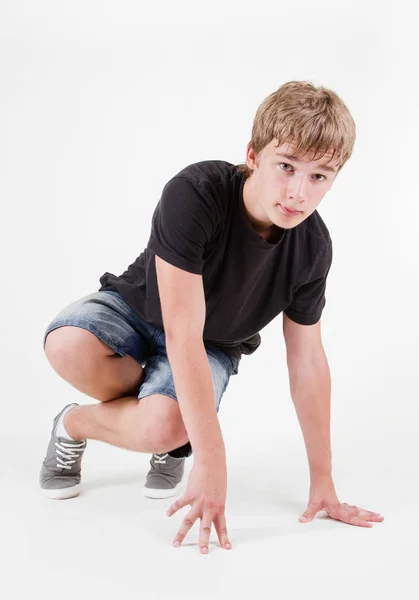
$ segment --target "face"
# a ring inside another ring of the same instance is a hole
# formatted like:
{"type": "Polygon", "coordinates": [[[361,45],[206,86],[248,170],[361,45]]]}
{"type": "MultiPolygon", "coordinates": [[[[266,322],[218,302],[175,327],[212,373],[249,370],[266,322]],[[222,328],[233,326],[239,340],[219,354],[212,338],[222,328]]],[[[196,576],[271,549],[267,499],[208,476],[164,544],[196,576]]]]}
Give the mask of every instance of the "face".
{"type": "Polygon", "coordinates": [[[285,143],[277,147],[275,138],[256,157],[252,147],[248,143],[246,160],[247,164],[253,171],[252,176],[245,181],[243,192],[243,199],[248,216],[256,230],[262,235],[268,235],[274,226],[286,229],[294,228],[311,215],[330,188],[337,174],[337,163],[331,163],[325,166],[332,156],[332,151],[328,152],[321,158],[315,161],[310,160],[313,156],[309,154],[293,158],[293,145],[285,143]],[[298,213],[288,213],[287,208],[298,213]]]}

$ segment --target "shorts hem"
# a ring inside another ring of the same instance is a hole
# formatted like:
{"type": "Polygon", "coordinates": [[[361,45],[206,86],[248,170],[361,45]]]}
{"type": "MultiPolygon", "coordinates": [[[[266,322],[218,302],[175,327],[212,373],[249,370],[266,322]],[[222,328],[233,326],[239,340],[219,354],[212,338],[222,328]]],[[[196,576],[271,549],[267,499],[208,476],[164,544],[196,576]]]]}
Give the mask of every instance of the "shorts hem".
{"type": "Polygon", "coordinates": [[[47,335],[53,330],[63,326],[74,326],[82,328],[87,330],[94,334],[97,337],[104,343],[121,356],[125,356],[126,352],[117,347],[117,346],[106,334],[99,330],[93,325],[89,322],[85,321],[70,319],[66,319],[54,322],[49,326],[44,335],[43,344],[44,350],[47,335]]]}
{"type": "Polygon", "coordinates": [[[142,390],[140,390],[138,396],[137,395],[138,400],[145,397],[152,395],[159,394],[164,395],[170,397],[176,401],[178,401],[175,393],[170,390],[167,390],[167,388],[156,388],[149,392],[147,391],[143,394],[142,395],[142,390]]]}

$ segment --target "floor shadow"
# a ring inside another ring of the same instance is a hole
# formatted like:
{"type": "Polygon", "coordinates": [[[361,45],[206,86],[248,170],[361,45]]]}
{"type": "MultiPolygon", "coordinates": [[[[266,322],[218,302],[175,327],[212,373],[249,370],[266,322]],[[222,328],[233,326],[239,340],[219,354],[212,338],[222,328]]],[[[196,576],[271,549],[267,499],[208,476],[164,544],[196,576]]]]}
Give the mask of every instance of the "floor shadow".
{"type": "Polygon", "coordinates": [[[84,491],[88,491],[117,486],[138,484],[142,485],[145,480],[145,474],[140,471],[133,471],[131,472],[104,474],[96,476],[83,477],[82,483],[84,491]]]}

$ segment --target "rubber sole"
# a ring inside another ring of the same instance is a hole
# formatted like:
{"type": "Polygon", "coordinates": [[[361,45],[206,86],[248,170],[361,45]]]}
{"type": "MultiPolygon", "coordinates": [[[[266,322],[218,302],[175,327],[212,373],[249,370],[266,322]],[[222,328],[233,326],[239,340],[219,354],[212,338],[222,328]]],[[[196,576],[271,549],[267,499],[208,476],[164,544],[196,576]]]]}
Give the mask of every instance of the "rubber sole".
{"type": "Polygon", "coordinates": [[[163,499],[171,497],[176,495],[182,483],[179,483],[175,488],[169,489],[155,489],[144,487],[143,489],[143,493],[145,497],[153,499],[163,499]]]}
{"type": "Polygon", "coordinates": [[[77,485],[66,488],[56,489],[42,489],[43,495],[48,498],[57,500],[64,499],[68,499],[77,496],[81,490],[81,484],[75,484],[77,485]]]}

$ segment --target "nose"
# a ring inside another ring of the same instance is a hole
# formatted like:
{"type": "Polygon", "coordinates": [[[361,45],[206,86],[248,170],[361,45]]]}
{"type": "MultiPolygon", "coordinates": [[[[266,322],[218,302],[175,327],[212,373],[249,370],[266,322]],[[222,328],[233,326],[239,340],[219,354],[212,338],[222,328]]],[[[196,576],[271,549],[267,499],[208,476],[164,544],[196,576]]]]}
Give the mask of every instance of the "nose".
{"type": "Polygon", "coordinates": [[[300,176],[294,175],[290,180],[288,188],[288,197],[295,200],[295,201],[300,202],[305,199],[306,187],[306,181],[304,175],[300,176]]]}

